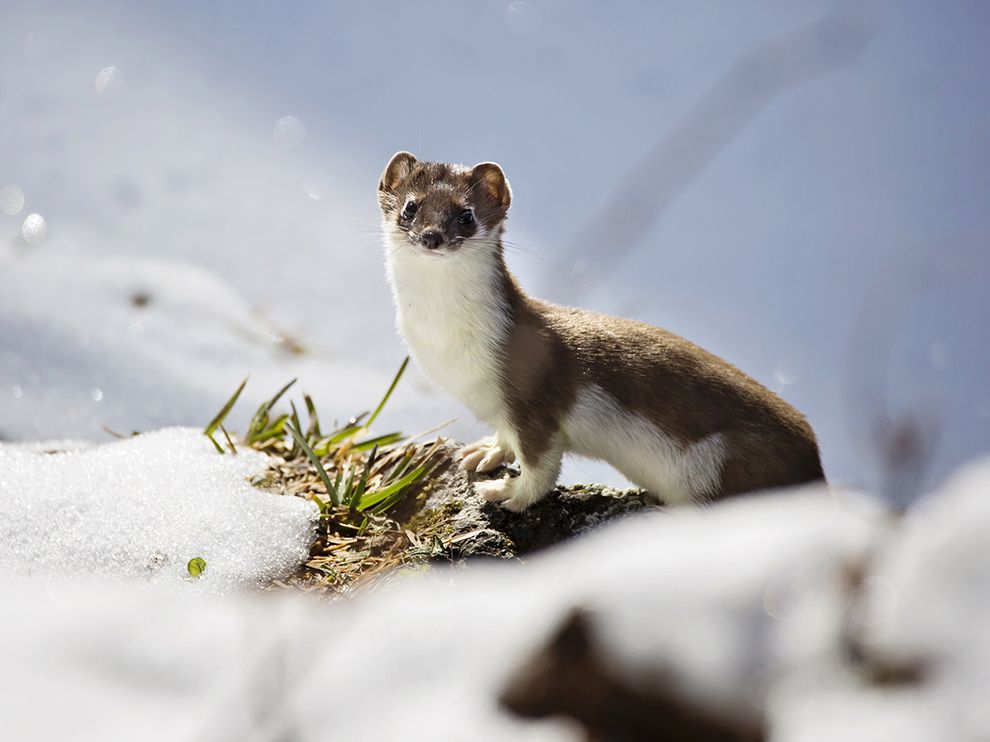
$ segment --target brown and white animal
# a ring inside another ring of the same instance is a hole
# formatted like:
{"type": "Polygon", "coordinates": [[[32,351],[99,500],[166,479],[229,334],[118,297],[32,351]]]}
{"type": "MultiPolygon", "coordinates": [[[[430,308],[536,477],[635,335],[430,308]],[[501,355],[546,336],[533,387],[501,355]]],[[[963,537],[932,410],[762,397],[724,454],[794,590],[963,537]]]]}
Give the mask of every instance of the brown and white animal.
{"type": "Polygon", "coordinates": [[[811,427],[798,411],[735,367],[677,335],[643,323],[552,304],[527,296],[507,269],[501,239],[511,199],[510,187],[499,165],[484,162],[471,168],[439,162],[419,162],[411,153],[399,152],[388,162],[377,189],[385,236],[387,273],[393,294],[399,330],[424,373],[494,428],[495,435],[461,449],[461,464],[469,470],[486,471],[518,459],[521,475],[476,484],[489,500],[502,502],[511,510],[522,511],[555,486],[565,451],[609,462],[629,479],[669,503],[706,501],[728,495],[824,479],[817,444],[811,427]]]}

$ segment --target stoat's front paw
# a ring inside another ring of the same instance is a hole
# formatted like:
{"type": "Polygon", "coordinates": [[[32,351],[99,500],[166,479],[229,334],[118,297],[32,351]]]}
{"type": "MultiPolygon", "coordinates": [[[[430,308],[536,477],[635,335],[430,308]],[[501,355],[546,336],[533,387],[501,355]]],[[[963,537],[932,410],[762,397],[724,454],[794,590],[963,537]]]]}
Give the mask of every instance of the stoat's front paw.
{"type": "Polygon", "coordinates": [[[504,464],[511,463],[515,460],[515,456],[507,446],[500,444],[495,436],[488,436],[465,446],[458,450],[457,455],[463,468],[468,471],[474,471],[482,473],[491,471],[504,464]]]}
{"type": "Polygon", "coordinates": [[[519,492],[514,478],[506,477],[501,479],[481,481],[474,484],[475,491],[482,495],[486,501],[491,502],[501,503],[504,508],[512,512],[518,513],[523,511],[539,498],[528,497],[524,494],[519,492]]]}
{"type": "Polygon", "coordinates": [[[476,492],[482,496],[487,502],[501,502],[506,500],[512,496],[510,485],[511,481],[508,477],[500,479],[490,480],[475,482],[473,486],[476,492]]]}

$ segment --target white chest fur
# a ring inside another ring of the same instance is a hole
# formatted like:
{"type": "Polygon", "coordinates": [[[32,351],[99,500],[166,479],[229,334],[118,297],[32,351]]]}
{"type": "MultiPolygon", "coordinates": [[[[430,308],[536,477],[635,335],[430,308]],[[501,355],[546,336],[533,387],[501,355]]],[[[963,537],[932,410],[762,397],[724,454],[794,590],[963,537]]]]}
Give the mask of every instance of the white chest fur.
{"type": "Polygon", "coordinates": [[[503,405],[500,396],[499,368],[508,326],[508,316],[504,298],[497,291],[494,259],[487,246],[466,244],[454,252],[435,255],[425,254],[397,241],[406,239],[400,236],[386,238],[386,268],[395,306],[397,326],[418,365],[432,381],[463,403],[478,417],[494,425],[503,415],[503,405]]]}

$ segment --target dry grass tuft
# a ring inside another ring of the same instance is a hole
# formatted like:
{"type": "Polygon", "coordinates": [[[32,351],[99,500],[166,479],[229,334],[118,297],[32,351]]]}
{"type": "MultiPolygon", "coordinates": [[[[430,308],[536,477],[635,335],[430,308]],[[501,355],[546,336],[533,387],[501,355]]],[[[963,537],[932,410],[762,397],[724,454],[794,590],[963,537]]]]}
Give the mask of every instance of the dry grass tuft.
{"type": "MultiPolygon", "coordinates": [[[[280,587],[292,587],[334,595],[353,593],[370,585],[370,578],[405,568],[422,568],[429,559],[447,552],[452,536],[439,533],[439,525],[415,532],[403,524],[427,495],[436,467],[450,464],[449,451],[442,436],[422,441],[437,432],[436,428],[407,440],[399,431],[373,437],[368,430],[383,409],[408,365],[407,357],[374,412],[359,414],[331,432],[324,435],[313,399],[303,394],[307,420],[305,429],[294,402],[290,402],[290,411],[275,415],[274,407],[296,381],[292,380],[259,407],[239,444],[265,453],[271,461],[268,471],[251,482],[256,486],[282,494],[311,499],[321,511],[318,531],[305,569],[280,587]]],[[[213,435],[220,430],[231,453],[236,453],[236,445],[222,424],[246,385],[246,378],[204,431],[221,455],[226,451],[213,435]]]]}
{"type": "Polygon", "coordinates": [[[332,594],[351,593],[369,584],[369,578],[403,568],[421,567],[431,558],[444,552],[444,546],[441,540],[411,530],[402,524],[409,511],[415,509],[415,501],[425,498],[432,483],[431,473],[450,459],[443,439],[438,437],[429,443],[397,442],[365,454],[348,445],[317,458],[331,483],[331,490],[339,492],[339,505],[335,503],[315,463],[302,453],[293,454],[293,446],[282,440],[273,440],[256,447],[272,457],[272,467],[253,484],[282,493],[312,499],[320,509],[319,528],[305,569],[289,581],[290,586],[332,594]]]}

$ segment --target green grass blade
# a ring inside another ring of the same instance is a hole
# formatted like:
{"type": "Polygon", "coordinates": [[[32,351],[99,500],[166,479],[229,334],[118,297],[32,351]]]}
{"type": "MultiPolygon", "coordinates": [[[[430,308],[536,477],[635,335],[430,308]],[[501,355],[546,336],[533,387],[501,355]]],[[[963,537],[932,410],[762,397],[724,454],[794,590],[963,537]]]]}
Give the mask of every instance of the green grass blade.
{"type": "Polygon", "coordinates": [[[439,447],[435,445],[420,458],[420,464],[408,475],[403,479],[410,480],[407,485],[393,493],[387,498],[372,509],[374,513],[379,514],[384,513],[398,503],[419,480],[427,478],[442,461],[437,460],[430,463],[439,447]]]}
{"type": "Polygon", "coordinates": [[[351,427],[342,428],[327,440],[327,444],[328,448],[340,443],[347,439],[359,433],[363,429],[359,426],[349,426],[351,427]]]}
{"type": "Polygon", "coordinates": [[[316,441],[322,437],[318,415],[312,399],[308,394],[304,394],[303,397],[309,418],[309,426],[307,430],[307,441],[316,441]]]}
{"type": "Polygon", "coordinates": [[[355,509],[362,496],[364,495],[370,473],[378,452],[378,447],[376,444],[372,450],[366,461],[364,469],[358,484],[350,498],[348,504],[351,509],[355,509]]]}
{"type": "Polygon", "coordinates": [[[314,493],[310,493],[310,499],[318,506],[320,514],[325,514],[327,511],[327,503],[318,497],[314,493]]]}
{"type": "Polygon", "coordinates": [[[233,407],[248,381],[248,377],[246,377],[234,393],[216,416],[208,425],[204,430],[204,434],[208,436],[212,435],[222,423],[233,407]]]}
{"type": "MultiPolygon", "coordinates": [[[[297,431],[301,432],[302,428],[298,413],[293,402],[290,401],[291,413],[290,418],[291,422],[290,429],[293,425],[297,431]]],[[[290,452],[290,458],[294,458],[298,453],[298,443],[294,442],[290,452]]],[[[296,442],[295,436],[293,436],[296,442]]]]}
{"type": "Polygon", "coordinates": [[[415,457],[416,453],[414,449],[410,448],[391,470],[384,481],[389,481],[400,478],[408,471],[415,457]]]}
{"type": "Polygon", "coordinates": [[[333,446],[358,433],[365,428],[360,423],[369,413],[364,412],[349,421],[346,425],[331,433],[327,441],[327,446],[333,446]]]}
{"type": "Polygon", "coordinates": [[[295,441],[313,464],[327,491],[329,497],[334,506],[338,506],[340,503],[339,495],[336,489],[331,482],[320,460],[308,445],[303,437],[303,433],[291,424],[287,426],[290,433],[295,441]]]}
{"type": "Polygon", "coordinates": [[[377,505],[391,496],[402,491],[417,480],[426,470],[428,465],[424,463],[393,483],[381,489],[371,493],[366,493],[361,499],[356,508],[359,511],[364,511],[377,505]]]}
{"type": "Polygon", "coordinates": [[[354,485],[354,472],[348,465],[346,473],[343,476],[341,484],[338,486],[339,498],[340,502],[343,503],[349,502],[350,497],[353,485],[354,485]]]}
{"type": "Polygon", "coordinates": [[[289,414],[283,414],[270,424],[263,430],[256,434],[250,443],[262,443],[273,438],[284,435],[285,425],[289,417],[289,414]]]}
{"type": "Polygon", "coordinates": [[[211,435],[205,436],[212,442],[219,454],[224,455],[225,451],[224,450],[211,435]]]}
{"type": "Polygon", "coordinates": [[[259,434],[266,429],[269,423],[270,419],[268,414],[267,403],[263,403],[258,409],[249,424],[245,439],[246,443],[250,445],[255,442],[259,434]]]}
{"type": "Polygon", "coordinates": [[[357,452],[362,452],[373,448],[385,446],[402,440],[403,435],[400,431],[391,433],[363,440],[356,443],[352,446],[351,450],[357,452]]]}
{"type": "Polygon", "coordinates": [[[297,379],[293,378],[278,391],[267,403],[268,410],[270,410],[286,392],[290,388],[296,383],[297,379]]]}
{"type": "Polygon", "coordinates": [[[285,385],[270,399],[263,403],[258,409],[253,417],[249,427],[248,438],[249,443],[255,442],[260,434],[268,428],[270,411],[287,390],[296,383],[297,379],[294,378],[285,385]]]}
{"type": "Polygon", "coordinates": [[[391,384],[384,396],[364,426],[366,428],[370,427],[385,406],[407,367],[409,360],[409,356],[406,356],[402,363],[391,384]]]}
{"type": "Polygon", "coordinates": [[[221,423],[220,429],[224,436],[232,454],[237,455],[236,448],[227,431],[225,427],[221,423]]]}

